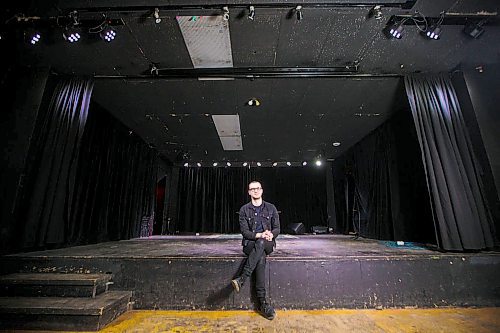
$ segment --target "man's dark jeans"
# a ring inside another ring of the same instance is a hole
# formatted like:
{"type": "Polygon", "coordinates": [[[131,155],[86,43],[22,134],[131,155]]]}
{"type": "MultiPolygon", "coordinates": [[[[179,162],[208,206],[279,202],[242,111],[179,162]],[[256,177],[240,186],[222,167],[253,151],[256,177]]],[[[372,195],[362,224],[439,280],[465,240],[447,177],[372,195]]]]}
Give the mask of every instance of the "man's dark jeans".
{"type": "Polygon", "coordinates": [[[261,303],[266,301],[265,276],[266,258],[269,254],[273,252],[273,242],[262,239],[258,239],[257,241],[249,241],[247,245],[243,247],[243,252],[248,256],[247,260],[243,269],[242,275],[246,276],[247,278],[251,276],[252,273],[255,269],[256,279],[256,293],[257,297],[261,303]]]}

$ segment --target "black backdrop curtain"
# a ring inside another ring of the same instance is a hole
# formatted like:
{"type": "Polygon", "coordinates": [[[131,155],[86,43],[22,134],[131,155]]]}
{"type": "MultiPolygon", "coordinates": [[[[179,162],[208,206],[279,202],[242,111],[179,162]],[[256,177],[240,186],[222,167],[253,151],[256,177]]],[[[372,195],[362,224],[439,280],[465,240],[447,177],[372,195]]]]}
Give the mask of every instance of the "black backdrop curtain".
{"type": "Polygon", "coordinates": [[[22,248],[40,247],[49,244],[61,244],[65,242],[65,232],[69,214],[68,204],[70,203],[75,184],[76,168],[80,144],[88,114],[89,104],[93,87],[93,81],[89,79],[78,78],[60,79],[50,98],[50,103],[45,111],[40,111],[30,145],[25,181],[18,221],[20,221],[17,237],[21,238],[16,245],[22,248]]]}
{"type": "Polygon", "coordinates": [[[249,181],[259,180],[264,188],[263,199],[272,202],[280,212],[280,219],[283,231],[289,223],[302,222],[309,231],[311,226],[318,225],[326,226],[326,201],[325,168],[308,167],[272,168],[245,168],[241,167],[217,168],[180,168],[177,208],[177,215],[175,219],[175,231],[190,232],[239,233],[239,226],[237,213],[242,205],[250,200],[247,191],[249,181]]]}
{"type": "Polygon", "coordinates": [[[98,105],[92,102],[86,128],[82,141],[77,173],[78,180],[71,205],[71,213],[69,222],[67,226],[68,235],[67,244],[80,244],[93,243],[111,240],[128,239],[139,236],[142,216],[151,216],[154,211],[155,189],[158,165],[157,153],[117,120],[98,105]]]}
{"type": "Polygon", "coordinates": [[[445,250],[483,249],[493,247],[498,244],[491,216],[483,196],[483,191],[479,175],[479,170],[455,91],[448,76],[444,75],[428,76],[415,75],[405,77],[406,90],[418,136],[421,150],[421,156],[424,164],[428,188],[430,194],[439,244],[445,250]]]}
{"type": "Polygon", "coordinates": [[[402,240],[429,243],[435,243],[432,219],[426,187],[423,167],[418,154],[418,144],[409,112],[399,111],[390,119],[334,161],[332,169],[334,182],[336,217],[334,228],[336,233],[354,232],[363,237],[388,240],[402,240]]]}

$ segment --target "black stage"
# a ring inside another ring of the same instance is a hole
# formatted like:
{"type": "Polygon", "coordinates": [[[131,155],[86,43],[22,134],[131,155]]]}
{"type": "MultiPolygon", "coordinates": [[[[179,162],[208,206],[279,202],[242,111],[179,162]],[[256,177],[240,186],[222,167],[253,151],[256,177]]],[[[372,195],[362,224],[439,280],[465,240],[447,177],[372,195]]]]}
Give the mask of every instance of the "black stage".
{"type": "MultiPolygon", "coordinates": [[[[281,309],[365,308],[459,306],[500,306],[500,252],[465,253],[441,253],[429,247],[422,247],[411,243],[399,246],[394,242],[385,242],[339,235],[279,235],[277,249],[269,258],[267,268],[270,298],[275,307],[281,309]]],[[[251,284],[246,284],[240,294],[234,294],[229,281],[239,270],[244,259],[241,249],[241,235],[195,235],[189,236],[160,236],[61,249],[9,255],[0,258],[1,274],[19,272],[112,273],[114,284],[111,289],[133,291],[134,309],[229,309],[252,308],[251,295],[251,284]]]]}

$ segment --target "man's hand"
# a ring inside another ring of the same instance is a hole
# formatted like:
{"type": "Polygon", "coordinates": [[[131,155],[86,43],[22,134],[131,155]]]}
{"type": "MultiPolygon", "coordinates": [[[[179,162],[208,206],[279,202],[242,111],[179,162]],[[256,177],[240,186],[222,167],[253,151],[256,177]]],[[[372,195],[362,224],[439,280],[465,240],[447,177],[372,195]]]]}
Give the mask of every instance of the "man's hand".
{"type": "Polygon", "coordinates": [[[266,239],[268,241],[272,241],[272,240],[274,236],[271,231],[267,230],[265,230],[262,234],[262,238],[266,239]]]}

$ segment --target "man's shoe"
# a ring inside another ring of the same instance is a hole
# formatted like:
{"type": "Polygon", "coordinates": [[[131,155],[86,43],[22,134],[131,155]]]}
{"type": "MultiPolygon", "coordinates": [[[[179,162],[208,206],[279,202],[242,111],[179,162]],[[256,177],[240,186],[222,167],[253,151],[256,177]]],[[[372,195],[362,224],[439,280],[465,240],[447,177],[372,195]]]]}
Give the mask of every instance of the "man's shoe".
{"type": "Polygon", "coordinates": [[[235,291],[239,293],[243,285],[243,279],[241,277],[237,277],[231,281],[231,283],[235,291]]]}
{"type": "Polygon", "coordinates": [[[273,307],[268,303],[262,303],[260,311],[265,318],[269,320],[273,320],[276,316],[276,313],[273,307]]]}

